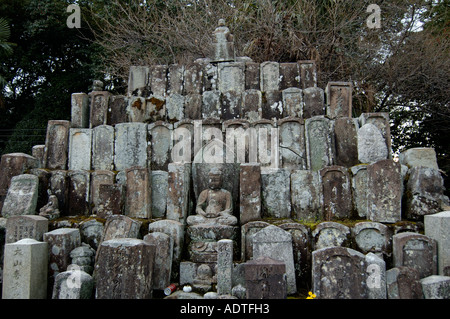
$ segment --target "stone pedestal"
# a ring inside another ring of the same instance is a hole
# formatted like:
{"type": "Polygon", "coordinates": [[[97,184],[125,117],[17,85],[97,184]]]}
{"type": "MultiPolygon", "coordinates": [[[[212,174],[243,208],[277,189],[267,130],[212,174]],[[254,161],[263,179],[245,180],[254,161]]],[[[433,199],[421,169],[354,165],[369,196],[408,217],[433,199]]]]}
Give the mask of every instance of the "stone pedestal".
{"type": "Polygon", "coordinates": [[[217,242],[222,239],[232,239],[236,247],[236,240],[238,237],[238,227],[234,226],[216,225],[208,225],[203,225],[188,226],[187,230],[189,243],[188,244],[188,251],[191,261],[196,262],[217,262],[217,242]]]}

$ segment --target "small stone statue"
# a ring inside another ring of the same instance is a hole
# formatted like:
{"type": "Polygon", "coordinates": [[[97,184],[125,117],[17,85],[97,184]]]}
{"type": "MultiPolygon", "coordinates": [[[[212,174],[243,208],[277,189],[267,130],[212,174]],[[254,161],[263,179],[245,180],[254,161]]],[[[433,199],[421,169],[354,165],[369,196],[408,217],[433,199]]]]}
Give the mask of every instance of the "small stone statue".
{"type": "Polygon", "coordinates": [[[220,19],[217,27],[213,33],[214,37],[214,50],[213,55],[212,62],[220,62],[233,61],[235,60],[234,47],[234,38],[229,29],[225,24],[225,19],[220,19]]]}
{"type": "Polygon", "coordinates": [[[222,177],[220,172],[216,170],[212,170],[209,174],[209,188],[201,192],[198,199],[196,210],[197,215],[192,215],[187,218],[187,224],[190,225],[208,224],[217,225],[227,225],[232,226],[237,224],[237,218],[232,215],[232,198],[230,192],[221,188],[222,184],[222,177]]]}
{"type": "Polygon", "coordinates": [[[196,277],[193,281],[193,284],[194,288],[202,291],[205,292],[209,291],[211,289],[211,285],[213,281],[212,271],[209,265],[205,264],[201,264],[198,268],[196,277]]]}
{"type": "Polygon", "coordinates": [[[58,200],[56,196],[55,195],[51,195],[50,194],[48,203],[40,209],[40,211],[39,215],[51,220],[58,218],[60,216],[60,212],[58,208],[58,200]]]}
{"type": "Polygon", "coordinates": [[[98,80],[94,80],[93,82],[92,91],[103,91],[104,85],[102,81],[98,80]]]}

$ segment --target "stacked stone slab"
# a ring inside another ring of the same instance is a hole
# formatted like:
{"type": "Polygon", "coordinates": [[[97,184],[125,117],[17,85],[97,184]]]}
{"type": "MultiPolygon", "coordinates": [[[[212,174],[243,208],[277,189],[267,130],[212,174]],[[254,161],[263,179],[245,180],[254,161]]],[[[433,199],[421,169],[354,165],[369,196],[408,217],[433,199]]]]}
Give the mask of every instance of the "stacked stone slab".
{"type": "MultiPolygon", "coordinates": [[[[31,238],[46,245],[49,266],[37,257],[47,279],[56,279],[53,295],[57,298],[82,295],[67,289],[67,281],[77,275],[69,266],[69,254],[83,243],[89,244],[96,252],[94,284],[97,298],[151,298],[153,290],[164,290],[170,283],[189,284],[199,291],[252,298],[285,298],[308,286],[320,298],[422,298],[422,291],[426,298],[440,297],[434,291],[447,287],[450,274],[446,212],[440,212],[448,203],[434,150],[427,148],[410,149],[400,154],[399,162],[393,159],[388,113],[355,113],[352,107],[353,84],[349,82],[329,82],[324,89],[318,87],[315,61],[282,62],[270,61],[257,63],[246,57],[236,57],[232,36],[222,22],[214,34],[213,56],[185,65],[174,64],[130,67],[127,95],[113,95],[96,82],[91,93],[72,93],[72,121],[49,121],[45,145],[37,145],[32,149],[33,156],[17,153],[3,155],[0,165],[0,206],[3,218],[0,229],[6,231],[6,243],[37,247],[31,238]],[[239,223],[235,226],[188,226],[186,220],[192,215],[200,192],[208,188],[207,175],[213,166],[220,166],[224,174],[223,188],[231,193],[233,213],[239,223]],[[51,194],[56,196],[62,216],[54,222],[37,215],[51,194]],[[420,234],[422,220],[425,224],[425,235],[420,234]]],[[[8,247],[4,271],[8,277],[15,262],[8,247]]]]}

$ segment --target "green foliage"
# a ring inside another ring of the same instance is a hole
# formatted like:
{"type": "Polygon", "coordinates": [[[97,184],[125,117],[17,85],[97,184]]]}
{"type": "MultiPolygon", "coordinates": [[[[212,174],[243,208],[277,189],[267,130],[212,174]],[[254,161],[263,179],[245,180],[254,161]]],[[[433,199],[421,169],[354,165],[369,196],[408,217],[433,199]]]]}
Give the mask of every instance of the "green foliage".
{"type": "Polygon", "coordinates": [[[33,145],[43,143],[41,130],[46,128],[48,119],[70,119],[70,95],[75,92],[86,92],[94,79],[99,78],[98,67],[100,63],[97,56],[100,50],[92,41],[93,37],[91,31],[85,23],[81,29],[71,29],[67,27],[66,21],[70,13],[65,12],[69,2],[60,0],[24,1],[7,1],[0,3],[0,10],[10,22],[10,41],[16,43],[14,53],[0,61],[0,72],[6,81],[6,85],[1,92],[2,106],[0,110],[0,127],[2,131],[0,142],[0,153],[14,152],[18,151],[30,153],[33,145]],[[7,135],[10,131],[14,131],[8,139],[7,135]]]}

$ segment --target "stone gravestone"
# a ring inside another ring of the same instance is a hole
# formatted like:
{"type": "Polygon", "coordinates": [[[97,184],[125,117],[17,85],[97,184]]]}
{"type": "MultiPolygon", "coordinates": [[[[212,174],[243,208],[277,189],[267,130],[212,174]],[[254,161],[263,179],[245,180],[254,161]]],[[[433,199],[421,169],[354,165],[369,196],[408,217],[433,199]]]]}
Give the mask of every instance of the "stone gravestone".
{"type": "Polygon", "coordinates": [[[262,119],[262,95],[260,90],[254,89],[248,89],[243,93],[242,100],[242,118],[246,119],[250,121],[256,121],[262,119]]]}
{"type": "Polygon", "coordinates": [[[167,87],[167,93],[170,94],[182,94],[183,92],[185,66],[180,64],[172,64],[168,66],[167,82],[168,80],[167,87]]]}
{"type": "Polygon", "coordinates": [[[168,66],[166,65],[154,65],[150,67],[150,84],[151,90],[155,96],[159,96],[164,97],[166,96],[167,80],[167,74],[168,66]]]}
{"type": "Polygon", "coordinates": [[[97,250],[98,247],[101,241],[102,236],[104,231],[104,227],[103,223],[100,222],[95,219],[91,219],[81,222],[80,224],[80,231],[81,239],[82,243],[85,243],[89,245],[94,249],[97,250]]]}
{"type": "Polygon", "coordinates": [[[6,227],[5,244],[13,243],[25,238],[29,238],[34,239],[38,241],[42,241],[44,233],[48,232],[48,219],[40,216],[28,215],[19,215],[17,216],[12,216],[8,218],[6,223],[6,227]]]}
{"type": "Polygon", "coordinates": [[[244,265],[246,292],[246,299],[287,299],[286,267],[284,262],[263,256],[247,262],[244,265]]]}
{"type": "MultiPolygon", "coordinates": [[[[48,203],[48,197],[49,197],[48,193],[50,178],[51,174],[46,169],[38,168],[29,169],[27,173],[37,176],[39,180],[38,195],[37,208],[41,209],[42,207],[48,203]]],[[[1,199],[0,197],[0,201],[1,203],[1,199]]],[[[1,204],[0,202],[0,206],[1,208],[1,204]]]]}
{"type": "Polygon", "coordinates": [[[99,194],[100,185],[105,184],[110,184],[110,185],[114,184],[114,180],[115,176],[114,172],[105,170],[97,170],[92,172],[91,176],[90,197],[90,201],[93,214],[97,214],[97,212],[101,205],[103,204],[100,199],[99,194]]]}
{"type": "Polygon", "coordinates": [[[341,118],[337,118],[334,122],[335,148],[336,156],[335,161],[336,165],[347,167],[351,167],[358,164],[358,156],[357,133],[357,129],[355,123],[352,118],[347,118],[343,117],[341,118]]]}
{"type": "Polygon", "coordinates": [[[173,242],[172,272],[172,279],[178,278],[178,275],[184,242],[185,232],[184,225],[177,221],[173,220],[166,219],[153,222],[149,226],[149,233],[160,232],[165,234],[172,238],[173,242]]]}
{"type": "Polygon", "coordinates": [[[68,193],[69,213],[70,216],[84,215],[88,215],[90,210],[89,204],[90,198],[89,199],[90,191],[90,174],[88,171],[80,170],[75,170],[73,171],[69,171],[68,181],[69,187],[68,193]]]}
{"type": "Polygon", "coordinates": [[[329,82],[326,87],[327,105],[327,115],[329,118],[334,119],[341,117],[352,117],[352,84],[349,82],[329,82]]]}
{"type": "Polygon", "coordinates": [[[159,232],[153,232],[144,236],[143,240],[151,245],[155,246],[155,257],[153,271],[153,289],[164,290],[170,283],[172,267],[173,251],[173,239],[169,235],[159,232]]]}
{"type": "Polygon", "coordinates": [[[302,116],[304,119],[311,118],[315,116],[321,116],[325,115],[324,89],[317,87],[309,87],[304,89],[303,90],[303,112],[302,116]]]}
{"type": "Polygon", "coordinates": [[[390,130],[390,124],[389,113],[385,112],[378,112],[376,113],[362,113],[359,119],[359,123],[360,127],[364,126],[364,125],[369,123],[375,125],[380,131],[385,141],[387,147],[388,153],[388,158],[391,159],[392,157],[391,135],[390,130]]]}
{"type": "Polygon", "coordinates": [[[147,165],[147,124],[143,123],[121,123],[116,125],[115,126],[115,143],[114,147],[115,151],[114,159],[115,169],[119,171],[135,166],[146,167],[147,165]]]}
{"type": "Polygon", "coordinates": [[[257,162],[261,164],[261,168],[279,168],[279,132],[274,121],[263,119],[252,123],[252,127],[256,130],[257,134],[257,143],[258,155],[257,162]]]}
{"type": "Polygon", "coordinates": [[[62,216],[67,216],[69,209],[68,205],[69,205],[68,197],[70,188],[69,185],[68,171],[64,170],[54,170],[50,172],[49,192],[57,197],[58,204],[58,208],[60,211],[62,216]]]}
{"type": "Polygon", "coordinates": [[[324,216],[325,220],[331,220],[351,217],[352,203],[350,199],[352,198],[350,179],[348,171],[345,167],[337,166],[328,166],[320,170],[320,172],[323,188],[323,196],[324,216]]]}
{"type": "Polygon", "coordinates": [[[89,128],[89,96],[85,93],[73,93],[71,96],[71,128],[89,128]]]}
{"type": "Polygon", "coordinates": [[[91,170],[91,158],[92,136],[92,129],[74,128],[69,129],[69,153],[68,166],[69,170],[91,170]]]}
{"type": "Polygon", "coordinates": [[[292,243],[292,235],[288,232],[274,225],[267,226],[253,235],[253,258],[255,259],[259,257],[267,257],[284,262],[286,266],[287,284],[287,294],[295,294],[297,290],[296,283],[294,261],[292,243]]]}
{"type": "Polygon", "coordinates": [[[35,168],[39,167],[39,162],[36,158],[26,154],[22,153],[11,153],[2,155],[0,163],[0,211],[9,187],[12,177],[19,175],[24,174],[26,170],[35,168]]]}
{"type": "Polygon", "coordinates": [[[386,262],[382,258],[371,252],[366,255],[366,261],[367,267],[366,271],[368,275],[366,281],[368,292],[368,299],[387,299],[386,278],[386,262]]]}
{"type": "Polygon", "coordinates": [[[131,238],[118,238],[104,241],[99,248],[95,266],[94,275],[96,279],[96,299],[151,299],[152,295],[153,282],[152,278],[154,265],[155,247],[142,240],[131,238]]]}
{"type": "Polygon", "coordinates": [[[351,229],[352,235],[357,246],[358,250],[366,254],[370,252],[373,253],[382,258],[389,255],[392,249],[391,246],[391,239],[392,235],[390,229],[385,225],[380,223],[372,222],[361,222],[355,224],[353,228],[351,229]]]}
{"type": "Polygon", "coordinates": [[[153,218],[165,217],[166,215],[167,198],[168,186],[168,172],[162,171],[151,171],[151,190],[152,188],[151,197],[151,209],[153,218]]]}
{"type": "Polygon", "coordinates": [[[3,272],[3,280],[2,299],[46,299],[47,295],[47,280],[48,258],[48,243],[36,241],[35,239],[25,238],[13,243],[9,243],[5,245],[3,272]]]}
{"type": "Polygon", "coordinates": [[[247,61],[249,62],[245,62],[245,90],[260,90],[260,64],[255,62],[253,62],[247,61]]]}
{"type": "Polygon", "coordinates": [[[72,269],[67,271],[60,273],[55,277],[55,281],[53,289],[52,299],[90,299],[92,295],[94,287],[94,279],[87,273],[81,270],[77,269],[72,269]]]}
{"type": "Polygon", "coordinates": [[[129,118],[129,122],[144,122],[149,119],[146,117],[148,116],[146,99],[144,97],[140,96],[133,96],[128,99],[128,104],[126,110],[127,113],[129,118]]]}
{"type": "Polygon", "coordinates": [[[243,262],[252,259],[253,255],[253,244],[252,239],[254,234],[264,228],[270,225],[269,223],[262,221],[251,221],[241,226],[241,259],[243,262]]]}
{"type": "Polygon", "coordinates": [[[40,168],[44,167],[43,166],[45,150],[45,145],[34,145],[32,148],[32,158],[33,156],[36,160],[37,158],[38,163],[37,167],[40,168]]]}
{"type": "Polygon", "coordinates": [[[311,252],[312,248],[310,244],[311,243],[310,228],[300,223],[289,222],[279,225],[279,227],[289,232],[292,236],[292,240],[295,270],[297,285],[298,288],[305,284],[309,285],[311,282],[311,266],[311,252]]]}
{"type": "Polygon", "coordinates": [[[424,299],[450,299],[450,276],[441,276],[433,275],[428,277],[421,279],[421,283],[424,297],[424,299]]]}
{"type": "Polygon", "coordinates": [[[11,179],[11,183],[4,201],[2,209],[2,216],[6,218],[17,215],[36,215],[36,209],[38,197],[38,192],[39,180],[37,176],[29,174],[24,174],[16,176],[11,179]]]}
{"type": "Polygon", "coordinates": [[[437,275],[437,246],[435,240],[427,236],[416,233],[407,232],[397,234],[392,237],[393,241],[393,262],[395,267],[398,267],[402,266],[416,269],[419,273],[420,278],[424,278],[433,275],[437,275]]]}
{"type": "Polygon", "coordinates": [[[219,81],[218,68],[221,63],[220,64],[212,63],[211,62],[208,58],[201,58],[197,60],[195,61],[197,61],[203,65],[203,75],[202,79],[203,87],[203,91],[218,90],[219,88],[219,81]]]}
{"type": "Polygon", "coordinates": [[[402,183],[403,184],[401,173],[401,165],[393,160],[382,160],[370,165],[367,167],[368,179],[368,185],[370,185],[370,190],[368,191],[367,198],[368,211],[367,218],[372,221],[387,223],[394,223],[401,220],[402,183]]]}
{"type": "Polygon", "coordinates": [[[126,215],[130,217],[137,218],[152,218],[151,205],[151,177],[147,168],[138,167],[134,167],[126,170],[127,182],[126,190],[125,211],[126,215]]]}
{"type": "Polygon", "coordinates": [[[422,287],[420,283],[420,277],[419,273],[416,269],[407,267],[400,266],[389,269],[386,273],[386,279],[387,295],[388,299],[422,299],[423,297],[422,287]]]}
{"type": "Polygon", "coordinates": [[[309,118],[305,120],[306,147],[308,163],[308,169],[315,171],[319,170],[326,166],[332,165],[334,156],[333,151],[334,146],[333,146],[331,121],[323,116],[314,116],[316,117],[309,118]]]}
{"type": "Polygon", "coordinates": [[[315,250],[321,249],[326,247],[341,246],[346,246],[349,242],[350,228],[344,225],[334,222],[323,222],[318,224],[312,233],[313,241],[313,245],[315,250]]]}
{"type": "Polygon", "coordinates": [[[148,135],[150,140],[151,150],[151,157],[150,164],[152,170],[159,170],[168,171],[168,165],[171,161],[171,153],[173,146],[173,138],[172,134],[173,130],[173,125],[159,121],[148,125],[148,135]]]}
{"type": "Polygon", "coordinates": [[[283,90],[282,95],[283,106],[287,116],[291,117],[295,117],[302,118],[303,116],[303,97],[302,90],[298,88],[294,87],[290,87],[283,90]]]}
{"type": "Polygon", "coordinates": [[[181,121],[174,123],[173,138],[173,147],[171,153],[171,163],[189,163],[193,161],[194,155],[195,138],[194,137],[194,120],[186,119],[181,121]]]}
{"type": "Polygon", "coordinates": [[[435,214],[424,216],[425,235],[433,239],[437,242],[438,266],[438,271],[439,275],[446,275],[450,274],[450,237],[447,235],[450,234],[450,211],[446,211],[435,214]]]}
{"type": "Polygon", "coordinates": [[[282,168],[288,169],[292,172],[294,170],[301,170],[307,168],[307,164],[305,143],[304,122],[301,118],[284,118],[286,119],[279,120],[277,124],[279,128],[279,130],[280,163],[282,168]]]}
{"type": "Polygon", "coordinates": [[[81,238],[79,229],[67,228],[61,228],[48,232],[43,235],[43,240],[48,243],[49,265],[49,272],[48,272],[53,284],[53,280],[58,273],[66,271],[67,267],[70,263],[70,252],[77,247],[81,245],[81,238]]]}
{"type": "Polygon", "coordinates": [[[51,169],[67,169],[68,149],[69,137],[70,121],[54,120],[48,121],[46,138],[45,145],[44,168],[51,169]]]}
{"type": "Polygon", "coordinates": [[[249,164],[241,164],[240,167],[240,206],[240,224],[242,225],[250,221],[259,220],[261,217],[261,169],[259,163],[251,163],[249,164]]]}
{"type": "Polygon", "coordinates": [[[242,93],[245,89],[245,64],[241,62],[229,62],[223,63],[218,64],[218,78],[219,82],[218,84],[218,88],[221,93],[232,91],[238,93],[242,93]]]}
{"type": "Polygon", "coordinates": [[[109,109],[107,123],[109,125],[115,126],[117,124],[128,122],[129,122],[129,120],[127,112],[128,98],[124,96],[120,95],[115,95],[110,97],[109,109]]]}
{"type": "Polygon", "coordinates": [[[234,91],[225,91],[227,92],[221,93],[221,97],[220,101],[222,118],[224,120],[230,120],[237,119],[241,118],[242,110],[242,93],[234,91]]]}
{"type": "Polygon", "coordinates": [[[99,203],[100,203],[97,209],[97,216],[100,218],[106,218],[111,215],[116,214],[125,214],[124,204],[125,206],[125,194],[126,196],[125,186],[121,184],[100,184],[98,192],[99,203]]]}
{"type": "Polygon", "coordinates": [[[364,255],[350,248],[338,247],[328,247],[313,251],[312,256],[312,268],[313,286],[312,290],[318,299],[368,299],[367,278],[367,263],[364,255]]]}
{"type": "Polygon", "coordinates": [[[222,122],[222,131],[225,132],[226,148],[226,155],[225,159],[226,163],[251,163],[256,162],[257,150],[256,144],[257,139],[256,130],[250,126],[250,124],[247,120],[233,119],[222,122]]]}
{"type": "Polygon", "coordinates": [[[427,167],[431,168],[438,169],[438,167],[435,150],[432,148],[412,148],[405,151],[400,154],[399,159],[400,163],[409,167],[414,167],[418,166],[427,167]]]}
{"type": "Polygon", "coordinates": [[[373,124],[368,123],[364,125],[358,130],[357,134],[358,156],[358,160],[362,163],[366,163],[370,164],[382,160],[387,159],[389,155],[388,150],[384,138],[381,133],[379,129],[373,124]]]}
{"type": "Polygon", "coordinates": [[[185,117],[185,113],[184,109],[185,105],[185,96],[176,93],[172,93],[166,98],[167,119],[169,122],[173,122],[181,120],[185,117]]]}
{"type": "Polygon", "coordinates": [[[183,90],[184,95],[197,94],[202,94],[202,86],[203,68],[201,64],[195,62],[191,64],[185,66],[184,83],[184,92],[183,90]]]}
{"type": "Polygon", "coordinates": [[[101,125],[93,128],[92,147],[92,170],[114,170],[114,127],[109,125],[101,125]]]}
{"type": "Polygon", "coordinates": [[[284,90],[290,88],[301,88],[301,75],[300,71],[299,64],[295,62],[294,63],[290,62],[286,63],[280,63],[279,65],[280,79],[280,90],[284,90]]]}
{"type": "Polygon", "coordinates": [[[300,75],[301,89],[305,89],[318,86],[317,85],[317,75],[316,64],[314,60],[302,60],[297,62],[299,65],[300,71],[300,75]]]}
{"type": "Polygon", "coordinates": [[[129,72],[128,83],[128,93],[127,91],[128,96],[134,95],[138,95],[139,91],[143,91],[149,84],[149,76],[150,68],[147,66],[130,66],[129,72]]]}
{"type": "Polygon", "coordinates": [[[213,91],[205,91],[202,95],[202,99],[201,118],[204,119],[211,119],[220,120],[222,116],[222,110],[220,102],[220,93],[217,89],[213,91]]]}
{"type": "Polygon", "coordinates": [[[263,92],[262,97],[262,119],[275,120],[280,119],[286,116],[283,104],[282,91],[269,91],[267,92],[263,92]]]}
{"type": "Polygon", "coordinates": [[[134,220],[127,216],[121,215],[112,215],[107,218],[104,228],[104,231],[101,240],[102,242],[113,239],[122,238],[138,238],[140,229],[142,222],[134,220]]]}
{"type": "Polygon", "coordinates": [[[187,217],[190,205],[190,175],[191,169],[190,164],[186,164],[170,163],[168,166],[168,182],[167,199],[166,218],[168,219],[177,221],[184,224],[187,217]]]}
{"type": "Polygon", "coordinates": [[[197,93],[197,94],[193,93],[195,94],[189,94],[185,96],[185,106],[184,111],[185,117],[186,119],[199,120],[202,118],[202,95],[197,93]]]}
{"type": "Polygon", "coordinates": [[[354,208],[359,218],[366,218],[368,210],[367,201],[367,195],[370,190],[369,189],[368,184],[367,165],[363,164],[359,164],[361,165],[354,166],[350,168],[351,174],[352,196],[354,208]]]}
{"type": "Polygon", "coordinates": [[[217,258],[217,284],[216,288],[218,294],[222,295],[227,294],[231,294],[232,289],[233,285],[232,279],[233,267],[233,248],[234,244],[231,239],[222,239],[217,242],[217,249],[218,253],[217,258]]]}
{"type": "Polygon", "coordinates": [[[260,64],[260,81],[261,91],[266,92],[271,92],[279,90],[279,63],[270,61],[267,61],[260,64]]]}
{"type": "Polygon", "coordinates": [[[291,215],[291,205],[290,182],[290,173],[287,169],[265,168],[261,170],[261,182],[263,216],[267,217],[284,218],[289,218],[291,215]]]}
{"type": "Polygon", "coordinates": [[[314,221],[323,219],[323,205],[322,184],[320,178],[319,172],[316,172],[308,170],[294,170],[291,175],[291,196],[293,216],[297,219],[304,221],[314,221]]]}
{"type": "Polygon", "coordinates": [[[89,93],[91,103],[90,106],[90,129],[100,125],[106,125],[107,123],[108,110],[109,106],[109,101],[112,94],[106,91],[93,91],[89,93]]]}
{"type": "Polygon", "coordinates": [[[439,170],[433,168],[418,166],[409,168],[406,186],[406,199],[405,203],[406,213],[406,218],[413,220],[421,220],[424,215],[429,215],[439,213],[442,205],[445,201],[444,194],[445,189],[444,185],[444,181],[439,170]]]}

